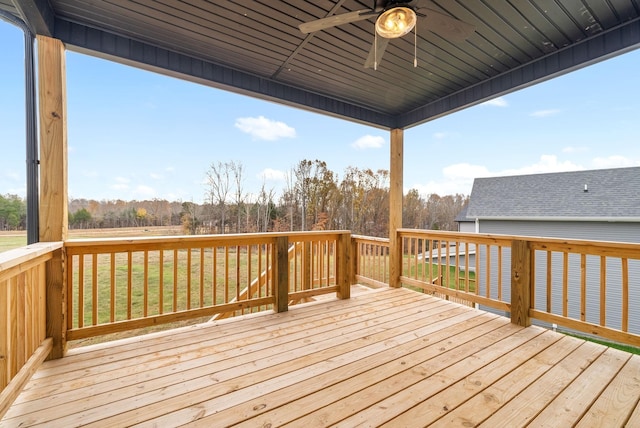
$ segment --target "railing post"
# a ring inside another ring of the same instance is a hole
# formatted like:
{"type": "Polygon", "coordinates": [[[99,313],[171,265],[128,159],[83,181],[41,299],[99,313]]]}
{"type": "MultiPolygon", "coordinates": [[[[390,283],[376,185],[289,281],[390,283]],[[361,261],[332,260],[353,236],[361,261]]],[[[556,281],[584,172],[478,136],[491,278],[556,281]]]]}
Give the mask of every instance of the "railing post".
{"type": "Polygon", "coordinates": [[[529,242],[520,240],[513,240],[511,247],[511,322],[518,325],[526,327],[531,324],[529,316],[531,289],[531,252],[529,242]]]}
{"type": "Polygon", "coordinates": [[[276,238],[274,264],[275,262],[275,273],[274,277],[275,281],[274,288],[274,293],[275,301],[274,308],[276,312],[284,312],[288,311],[289,274],[288,245],[288,236],[281,236],[276,238]]]}
{"type": "Polygon", "coordinates": [[[312,251],[311,251],[313,243],[311,242],[302,242],[302,246],[303,250],[302,255],[302,273],[301,271],[302,289],[304,290],[308,290],[313,288],[313,279],[311,275],[312,251]]]}
{"type": "Polygon", "coordinates": [[[350,235],[350,257],[349,284],[356,284],[356,277],[359,273],[359,263],[360,257],[358,249],[358,242],[354,237],[350,235]]]}
{"type": "Polygon", "coordinates": [[[336,254],[336,283],[339,287],[337,294],[338,299],[349,299],[350,297],[351,280],[352,276],[351,269],[352,264],[351,261],[351,237],[349,233],[341,233],[337,239],[336,254]]]}

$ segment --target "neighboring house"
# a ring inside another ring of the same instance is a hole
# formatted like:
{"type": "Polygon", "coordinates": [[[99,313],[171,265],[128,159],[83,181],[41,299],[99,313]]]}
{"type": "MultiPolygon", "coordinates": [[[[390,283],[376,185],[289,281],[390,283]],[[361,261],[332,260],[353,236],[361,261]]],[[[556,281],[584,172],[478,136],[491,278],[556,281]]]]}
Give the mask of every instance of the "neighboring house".
{"type": "MultiPolygon", "coordinates": [[[[640,243],[640,167],[607,169],[486,178],[475,179],[466,213],[460,219],[460,231],[474,231],[480,233],[516,235],[640,243]]],[[[607,318],[616,325],[620,319],[621,293],[619,288],[621,268],[607,261],[607,318]]],[[[630,304],[630,331],[640,334],[640,273],[640,260],[629,260],[630,304]]],[[[599,299],[599,260],[589,260],[587,266],[587,321],[598,323],[597,310],[599,299]]],[[[579,291],[580,271],[579,260],[573,260],[569,262],[570,292],[569,315],[579,314],[579,291]]],[[[559,291],[552,293],[552,311],[559,313],[562,297],[559,291]]],[[[536,284],[545,284],[546,266],[536,266],[536,284]]],[[[536,289],[536,305],[542,308],[546,299],[545,290],[536,289]]],[[[555,261],[555,254],[552,263],[554,270],[563,268],[560,260],[555,261]]],[[[483,254],[478,250],[478,262],[483,263],[483,254]]],[[[480,283],[480,290],[486,289],[486,284],[480,283]]],[[[554,290],[561,288],[554,285],[554,290]]]]}
{"type": "Polygon", "coordinates": [[[476,232],[475,220],[468,217],[467,214],[468,208],[468,204],[463,207],[460,213],[456,216],[455,220],[458,224],[458,232],[468,233],[472,233],[476,232]]]}
{"type": "Polygon", "coordinates": [[[418,256],[418,260],[432,260],[432,263],[436,264],[456,266],[456,257],[458,258],[457,262],[460,270],[466,271],[466,266],[468,265],[468,270],[471,272],[475,271],[475,256],[476,248],[475,244],[462,245],[460,249],[456,251],[456,242],[449,242],[449,248],[443,246],[429,250],[418,256]],[[468,256],[469,261],[466,260],[468,256]]]}

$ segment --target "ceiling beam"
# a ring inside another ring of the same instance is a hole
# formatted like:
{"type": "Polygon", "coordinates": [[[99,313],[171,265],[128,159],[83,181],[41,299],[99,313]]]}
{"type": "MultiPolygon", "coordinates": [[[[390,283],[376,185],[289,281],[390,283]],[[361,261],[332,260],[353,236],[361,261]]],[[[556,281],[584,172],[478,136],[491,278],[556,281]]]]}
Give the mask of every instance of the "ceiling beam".
{"type": "Polygon", "coordinates": [[[397,122],[399,128],[409,128],[494,98],[536,84],[614,56],[640,48],[640,18],[636,18],[616,27],[600,33],[568,47],[561,49],[521,66],[471,86],[400,116],[397,122]]]}
{"type": "Polygon", "coordinates": [[[50,6],[48,0],[12,0],[13,4],[18,11],[21,17],[34,35],[43,35],[51,38],[54,34],[55,14],[53,10],[50,6]]]}

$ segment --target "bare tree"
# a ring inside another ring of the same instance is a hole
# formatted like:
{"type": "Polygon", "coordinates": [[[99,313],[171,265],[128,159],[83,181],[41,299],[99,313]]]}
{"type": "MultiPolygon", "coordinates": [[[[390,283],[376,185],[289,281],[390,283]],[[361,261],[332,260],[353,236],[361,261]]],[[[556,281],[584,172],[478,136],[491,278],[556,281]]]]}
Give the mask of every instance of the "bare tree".
{"type": "Polygon", "coordinates": [[[267,191],[265,187],[265,183],[263,181],[260,191],[256,200],[256,227],[258,232],[268,232],[271,219],[271,215],[275,207],[273,202],[274,194],[274,189],[272,188],[267,191]]]}
{"type": "MultiPolygon", "coordinates": [[[[206,174],[208,189],[207,187],[206,199],[214,209],[217,208],[218,214],[220,233],[225,234],[227,199],[230,190],[231,182],[230,184],[231,163],[224,163],[219,161],[217,164],[212,163],[206,174]]],[[[211,217],[215,220],[215,211],[211,217]]]]}
{"type": "Polygon", "coordinates": [[[289,231],[293,231],[295,223],[295,211],[297,207],[297,195],[295,189],[294,171],[293,169],[286,174],[285,189],[280,199],[280,204],[285,213],[284,218],[277,218],[278,231],[283,231],[286,229],[284,225],[287,223],[287,218],[288,216],[289,231]]]}
{"type": "Polygon", "coordinates": [[[424,228],[425,203],[423,199],[420,195],[417,189],[412,189],[404,196],[403,205],[403,227],[412,228],[424,228]]]}
{"type": "Polygon", "coordinates": [[[234,197],[234,201],[236,208],[236,232],[239,233],[241,232],[240,228],[242,223],[242,216],[244,213],[245,196],[243,186],[244,177],[243,176],[243,165],[239,161],[237,162],[232,161],[229,163],[229,167],[233,176],[235,186],[234,197]]]}
{"type": "Polygon", "coordinates": [[[301,160],[293,171],[293,175],[296,179],[294,187],[294,191],[296,196],[296,199],[300,201],[301,215],[301,226],[300,230],[306,230],[306,223],[307,209],[309,194],[309,190],[311,186],[310,180],[311,176],[312,161],[308,160],[301,160]]]}

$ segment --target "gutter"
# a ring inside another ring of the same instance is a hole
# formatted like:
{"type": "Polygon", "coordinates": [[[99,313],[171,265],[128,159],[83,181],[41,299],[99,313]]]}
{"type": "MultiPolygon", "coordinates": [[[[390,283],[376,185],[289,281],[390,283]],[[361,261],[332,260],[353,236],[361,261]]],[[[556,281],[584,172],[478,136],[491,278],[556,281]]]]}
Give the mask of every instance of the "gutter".
{"type": "Polygon", "coordinates": [[[589,222],[630,223],[640,223],[640,217],[574,217],[552,216],[542,216],[520,217],[494,216],[483,216],[479,217],[472,217],[476,222],[486,220],[515,221],[538,221],[540,222],[545,221],[568,222],[589,222]]]}

